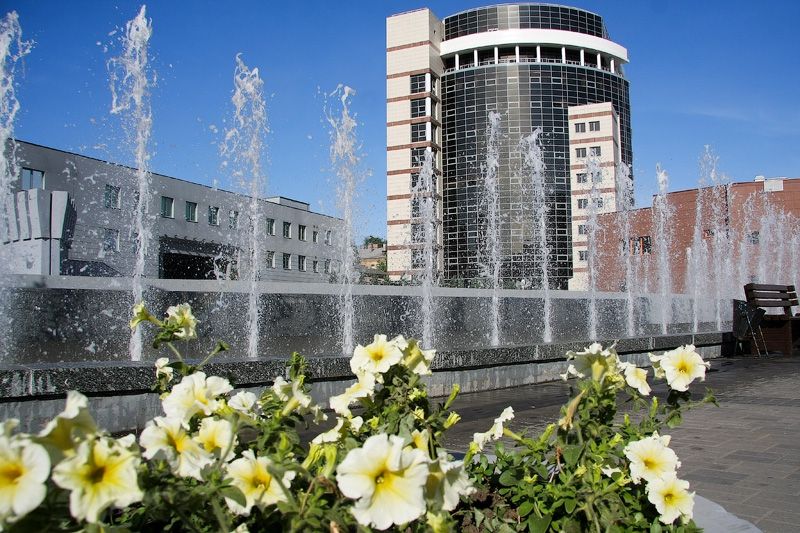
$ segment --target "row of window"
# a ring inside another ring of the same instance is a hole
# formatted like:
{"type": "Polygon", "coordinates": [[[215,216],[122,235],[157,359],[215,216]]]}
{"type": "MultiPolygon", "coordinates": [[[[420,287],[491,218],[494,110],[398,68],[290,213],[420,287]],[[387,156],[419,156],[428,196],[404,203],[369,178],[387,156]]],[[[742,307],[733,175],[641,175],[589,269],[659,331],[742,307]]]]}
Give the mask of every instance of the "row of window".
{"type": "MultiPolygon", "coordinates": [[[[580,148],[576,148],[576,158],[587,158],[587,147],[582,147],[580,148]]],[[[597,156],[597,157],[601,156],[601,146],[593,146],[589,148],[589,154],[593,156],[597,156]]]]}
{"type": "MultiPolygon", "coordinates": [[[[577,201],[577,209],[584,209],[588,208],[589,204],[589,199],[585,198],[579,198],[577,201]]],[[[596,208],[603,208],[603,198],[596,198],[594,203],[596,208]]]]}
{"type": "MultiPolygon", "coordinates": [[[[303,255],[297,255],[297,267],[298,271],[304,272],[308,271],[308,258],[303,255]]],[[[292,270],[292,254],[282,253],[281,263],[284,270],[292,270]]],[[[273,251],[266,251],[266,263],[269,268],[277,268],[276,263],[276,257],[277,253],[273,251]]],[[[311,271],[314,273],[320,273],[320,261],[316,259],[311,259],[311,271]]],[[[324,274],[330,274],[331,270],[331,259],[326,259],[322,262],[324,274]]]]}
{"type": "MultiPolygon", "coordinates": [[[[575,133],[586,133],[586,125],[585,121],[580,123],[575,123],[575,133]]],[[[589,121],[589,131],[600,131],[600,121],[589,121]]]]}

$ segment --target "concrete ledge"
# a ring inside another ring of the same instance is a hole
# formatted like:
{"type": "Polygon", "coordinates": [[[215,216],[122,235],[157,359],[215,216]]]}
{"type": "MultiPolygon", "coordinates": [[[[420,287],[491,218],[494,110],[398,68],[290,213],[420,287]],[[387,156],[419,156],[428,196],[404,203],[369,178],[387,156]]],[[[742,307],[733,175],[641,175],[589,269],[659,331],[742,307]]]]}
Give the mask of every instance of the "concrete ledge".
{"type": "MultiPolygon", "coordinates": [[[[0,418],[19,418],[24,431],[36,431],[63,409],[66,391],[77,390],[89,397],[92,410],[99,424],[111,431],[124,431],[142,428],[146,421],[162,413],[159,398],[151,390],[155,377],[153,362],[87,362],[79,363],[15,365],[0,366],[0,418]]],[[[555,380],[566,370],[565,353],[570,350],[582,350],[588,343],[566,343],[528,346],[492,348],[439,352],[433,366],[433,375],[427,378],[430,396],[447,396],[454,384],[458,384],[463,392],[485,391],[555,380]]],[[[722,334],[703,334],[619,339],[616,350],[625,358],[643,366],[648,363],[646,356],[648,351],[669,349],[694,342],[705,359],[720,357],[722,334]]],[[[274,377],[286,375],[286,359],[271,358],[259,360],[228,360],[208,364],[205,368],[206,373],[226,377],[238,388],[246,388],[258,393],[273,382],[274,377]]],[[[354,379],[349,366],[349,359],[344,357],[314,357],[308,359],[309,379],[315,400],[324,404],[331,395],[340,394],[354,379]]],[[[615,341],[607,340],[604,345],[610,345],[615,341]]]]}

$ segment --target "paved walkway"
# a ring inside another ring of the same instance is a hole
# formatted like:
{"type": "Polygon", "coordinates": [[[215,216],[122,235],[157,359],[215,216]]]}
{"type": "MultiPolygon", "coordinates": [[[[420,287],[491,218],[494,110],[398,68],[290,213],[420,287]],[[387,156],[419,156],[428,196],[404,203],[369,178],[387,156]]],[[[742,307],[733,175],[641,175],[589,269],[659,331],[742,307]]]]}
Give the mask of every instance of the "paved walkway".
{"type": "MultiPolygon", "coordinates": [[[[707,406],[688,412],[681,427],[671,430],[672,444],[682,462],[679,476],[690,481],[692,490],[718,503],[735,515],[751,522],[765,532],[800,532],[800,508],[797,504],[800,493],[800,357],[788,358],[753,358],[723,359],[713,361],[705,384],[714,390],[721,407],[707,406]]],[[[568,397],[569,387],[563,382],[532,385],[512,389],[460,395],[453,408],[462,415],[462,421],[448,432],[447,446],[451,449],[465,449],[474,432],[487,430],[496,416],[508,405],[513,405],[516,415],[510,426],[516,431],[527,429],[535,432],[558,418],[559,409],[568,397]]],[[[702,383],[692,389],[702,392],[702,383]]]]}

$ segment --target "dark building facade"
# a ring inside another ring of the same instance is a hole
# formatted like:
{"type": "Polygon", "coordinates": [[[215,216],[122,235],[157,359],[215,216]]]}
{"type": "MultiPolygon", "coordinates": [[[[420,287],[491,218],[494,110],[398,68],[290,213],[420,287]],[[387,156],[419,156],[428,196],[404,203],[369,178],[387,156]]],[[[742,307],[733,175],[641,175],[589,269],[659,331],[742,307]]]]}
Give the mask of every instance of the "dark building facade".
{"type": "MultiPolygon", "coordinates": [[[[598,163],[610,173],[606,190],[614,189],[614,167],[620,163],[632,164],[629,86],[621,67],[627,60],[627,50],[610,40],[601,16],[577,8],[536,4],[521,4],[477,8],[444,18],[439,29],[433,26],[429,34],[430,50],[438,50],[438,58],[428,53],[433,100],[440,105],[432,107],[430,145],[434,150],[440,150],[440,224],[441,272],[446,279],[471,280],[480,277],[480,254],[486,223],[481,201],[490,111],[500,112],[499,165],[501,276],[508,282],[537,278],[540,253],[532,243],[530,216],[525,208],[533,201],[524,185],[520,140],[540,127],[547,186],[546,191],[551,287],[566,288],[573,275],[573,215],[574,200],[573,181],[587,165],[579,143],[597,144],[598,163]],[[577,141],[570,130],[580,127],[570,123],[569,108],[610,102],[617,119],[618,147],[600,152],[600,142],[614,137],[609,131],[577,141]]],[[[409,54],[390,38],[387,59],[391,71],[393,55],[409,54]]],[[[390,239],[389,271],[397,271],[391,257],[392,246],[403,245],[390,239]]],[[[387,27],[402,35],[400,20],[387,27]]],[[[413,19],[418,11],[395,16],[413,19]]],[[[616,202],[605,201],[606,210],[613,209],[616,202]]],[[[390,143],[396,135],[388,134],[390,143]]]]}

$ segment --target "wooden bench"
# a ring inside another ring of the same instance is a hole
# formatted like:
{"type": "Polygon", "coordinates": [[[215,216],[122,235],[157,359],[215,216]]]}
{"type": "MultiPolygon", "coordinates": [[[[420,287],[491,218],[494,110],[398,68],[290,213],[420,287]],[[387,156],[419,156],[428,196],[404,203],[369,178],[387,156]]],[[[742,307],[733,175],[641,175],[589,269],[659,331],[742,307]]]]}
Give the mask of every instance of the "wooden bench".
{"type": "Polygon", "coordinates": [[[792,315],[792,306],[798,306],[797,294],[793,285],[778,285],[750,283],[744,286],[747,303],[755,307],[762,308],[768,313],[763,316],[760,325],[760,333],[763,339],[764,346],[767,351],[780,351],[785,356],[790,356],[794,345],[800,341],[800,315],[792,315]],[[769,310],[777,308],[782,309],[782,314],[771,314],[769,310]]]}

